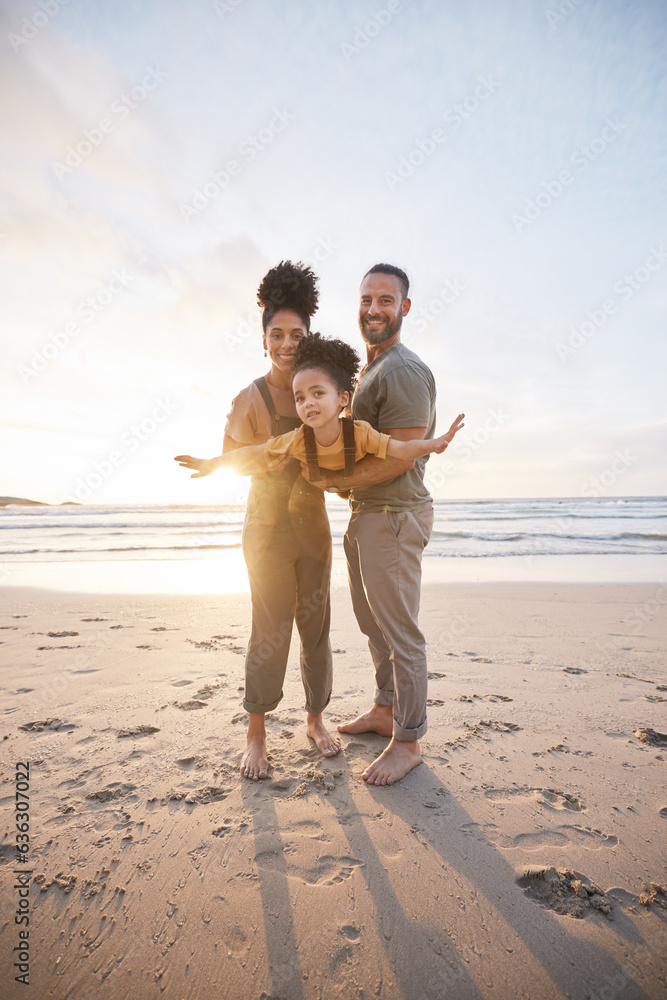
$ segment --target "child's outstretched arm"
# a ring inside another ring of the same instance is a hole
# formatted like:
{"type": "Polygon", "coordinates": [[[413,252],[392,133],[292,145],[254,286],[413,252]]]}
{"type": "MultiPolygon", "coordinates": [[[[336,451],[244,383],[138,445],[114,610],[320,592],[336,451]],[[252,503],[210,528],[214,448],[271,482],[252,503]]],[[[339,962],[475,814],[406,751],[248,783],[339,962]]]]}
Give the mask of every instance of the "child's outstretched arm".
{"type": "Polygon", "coordinates": [[[445,450],[458,431],[464,426],[463,421],[465,414],[459,414],[446,433],[435,439],[416,439],[405,441],[390,438],[387,447],[387,455],[407,460],[411,460],[428,455],[435,452],[440,453],[445,450]]]}
{"type": "Polygon", "coordinates": [[[179,466],[196,470],[190,478],[200,478],[208,475],[220,468],[227,468],[241,475],[250,475],[267,471],[274,468],[273,463],[269,464],[264,445],[241,447],[210,459],[200,459],[187,455],[176,456],[174,460],[178,462],[179,466]]]}

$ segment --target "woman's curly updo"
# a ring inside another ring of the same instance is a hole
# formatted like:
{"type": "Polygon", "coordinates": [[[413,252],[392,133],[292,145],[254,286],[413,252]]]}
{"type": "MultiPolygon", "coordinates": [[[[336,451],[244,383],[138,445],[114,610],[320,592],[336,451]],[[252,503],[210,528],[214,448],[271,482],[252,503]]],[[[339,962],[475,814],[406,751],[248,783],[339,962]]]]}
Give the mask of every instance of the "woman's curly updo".
{"type": "Polygon", "coordinates": [[[310,267],[302,264],[295,264],[289,261],[282,261],[268,272],[261,281],[257,294],[257,301],[263,311],[262,318],[263,328],[265,332],[276,313],[282,309],[288,309],[296,313],[301,319],[309,332],[310,326],[310,318],[316,312],[319,295],[316,276],[310,267]]]}
{"type": "Polygon", "coordinates": [[[324,372],[334,384],[339,392],[348,392],[352,395],[354,382],[360,363],[360,358],[357,352],[348,344],[340,340],[326,338],[316,332],[300,340],[291,369],[291,379],[301,370],[312,369],[324,372]]]}

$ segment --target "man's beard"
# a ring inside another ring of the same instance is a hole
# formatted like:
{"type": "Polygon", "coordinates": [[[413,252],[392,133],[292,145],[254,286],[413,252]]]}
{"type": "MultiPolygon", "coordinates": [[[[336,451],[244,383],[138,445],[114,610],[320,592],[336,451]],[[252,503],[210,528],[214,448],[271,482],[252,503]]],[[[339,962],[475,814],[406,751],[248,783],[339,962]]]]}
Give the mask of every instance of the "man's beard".
{"type": "Polygon", "coordinates": [[[403,316],[399,313],[395,320],[391,321],[384,317],[386,324],[384,328],[377,331],[371,331],[366,328],[364,321],[367,317],[360,317],[359,324],[362,336],[365,342],[372,346],[378,346],[393,338],[401,329],[403,316]]]}

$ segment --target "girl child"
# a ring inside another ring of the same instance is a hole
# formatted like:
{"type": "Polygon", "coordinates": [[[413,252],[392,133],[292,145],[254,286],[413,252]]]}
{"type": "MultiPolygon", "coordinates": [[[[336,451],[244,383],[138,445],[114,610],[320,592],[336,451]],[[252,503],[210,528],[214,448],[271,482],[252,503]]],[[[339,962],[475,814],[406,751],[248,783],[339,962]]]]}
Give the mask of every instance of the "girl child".
{"type": "MultiPolygon", "coordinates": [[[[341,480],[352,474],[354,463],[369,453],[383,459],[389,456],[409,460],[444,451],[463,424],[464,414],[459,414],[446,433],[435,439],[400,441],[376,430],[367,421],[354,421],[349,417],[340,418],[341,412],[348,406],[360,360],[356,351],[344,341],[324,338],[317,332],[299,342],[291,369],[291,381],[296,410],[303,424],[257,447],[248,447],[208,460],[206,467],[210,472],[222,466],[243,473],[251,470],[256,462],[264,460],[266,468],[271,468],[277,461],[288,457],[308,464],[310,481],[321,479],[320,469],[342,470],[341,480]]],[[[327,487],[329,492],[340,492],[340,486],[327,487]]]]}

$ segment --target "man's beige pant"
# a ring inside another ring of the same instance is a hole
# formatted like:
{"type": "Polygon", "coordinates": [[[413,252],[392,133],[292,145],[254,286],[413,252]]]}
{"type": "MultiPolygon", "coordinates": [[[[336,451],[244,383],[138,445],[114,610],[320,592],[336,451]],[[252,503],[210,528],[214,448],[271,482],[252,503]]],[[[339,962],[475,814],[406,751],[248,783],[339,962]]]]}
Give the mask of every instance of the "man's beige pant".
{"type": "Polygon", "coordinates": [[[367,636],[375,670],[376,685],[375,704],[393,705],[394,726],[393,735],[397,740],[408,741],[421,738],[426,732],[427,666],[424,636],[418,626],[422,553],[429,540],[433,524],[433,506],[430,502],[415,511],[401,512],[358,513],[351,516],[344,542],[353,607],[360,629],[367,636]]]}

